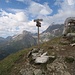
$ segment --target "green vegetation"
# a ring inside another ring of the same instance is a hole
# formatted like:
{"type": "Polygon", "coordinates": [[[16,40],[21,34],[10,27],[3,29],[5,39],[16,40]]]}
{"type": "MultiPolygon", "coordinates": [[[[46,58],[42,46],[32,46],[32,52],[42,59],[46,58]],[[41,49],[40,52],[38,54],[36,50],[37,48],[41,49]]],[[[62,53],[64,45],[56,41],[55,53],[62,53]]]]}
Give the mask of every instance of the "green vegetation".
{"type": "Polygon", "coordinates": [[[29,50],[23,50],[21,51],[20,51],[14,54],[9,55],[9,56],[0,62],[0,75],[10,75],[11,70],[15,63],[25,55],[28,51],[29,50]]]}
{"type": "Polygon", "coordinates": [[[69,45],[70,43],[68,41],[62,42],[64,41],[58,43],[61,45],[69,45]]]}

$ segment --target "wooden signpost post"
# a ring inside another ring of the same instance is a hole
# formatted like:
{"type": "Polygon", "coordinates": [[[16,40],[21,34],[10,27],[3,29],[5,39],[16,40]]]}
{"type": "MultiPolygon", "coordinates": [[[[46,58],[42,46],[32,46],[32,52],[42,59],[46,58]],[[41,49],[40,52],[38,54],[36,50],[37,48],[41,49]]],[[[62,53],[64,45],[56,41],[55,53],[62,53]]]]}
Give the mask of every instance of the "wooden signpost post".
{"type": "Polygon", "coordinates": [[[43,19],[35,19],[34,22],[36,22],[36,26],[38,27],[38,50],[39,48],[39,27],[41,27],[41,25],[40,21],[43,21],[43,19]]]}

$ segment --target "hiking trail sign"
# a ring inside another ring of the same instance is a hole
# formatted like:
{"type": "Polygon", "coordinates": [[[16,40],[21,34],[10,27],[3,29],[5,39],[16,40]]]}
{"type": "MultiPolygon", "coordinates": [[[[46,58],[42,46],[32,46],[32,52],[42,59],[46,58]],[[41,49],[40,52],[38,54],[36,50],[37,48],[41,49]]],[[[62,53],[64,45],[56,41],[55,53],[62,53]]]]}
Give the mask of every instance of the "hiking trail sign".
{"type": "Polygon", "coordinates": [[[41,27],[41,25],[40,21],[43,21],[43,19],[35,19],[34,22],[36,22],[36,26],[38,27],[38,50],[39,48],[39,43],[40,45],[39,38],[40,40],[39,35],[39,27],[41,27]]]}

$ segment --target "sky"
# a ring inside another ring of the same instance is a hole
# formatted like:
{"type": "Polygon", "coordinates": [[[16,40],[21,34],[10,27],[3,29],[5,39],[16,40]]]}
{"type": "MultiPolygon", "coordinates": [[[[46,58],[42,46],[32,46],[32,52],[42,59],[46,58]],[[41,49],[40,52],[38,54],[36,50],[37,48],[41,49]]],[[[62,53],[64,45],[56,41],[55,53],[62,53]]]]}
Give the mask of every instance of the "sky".
{"type": "Polygon", "coordinates": [[[35,24],[34,19],[43,19],[42,23],[41,21],[40,33],[47,29],[48,26],[55,24],[63,24],[66,19],[66,18],[71,17],[75,17],[75,0],[0,0],[0,37],[4,37],[11,36],[22,33],[23,30],[25,30],[29,31],[33,33],[36,33],[37,31],[36,22],[35,24]]]}

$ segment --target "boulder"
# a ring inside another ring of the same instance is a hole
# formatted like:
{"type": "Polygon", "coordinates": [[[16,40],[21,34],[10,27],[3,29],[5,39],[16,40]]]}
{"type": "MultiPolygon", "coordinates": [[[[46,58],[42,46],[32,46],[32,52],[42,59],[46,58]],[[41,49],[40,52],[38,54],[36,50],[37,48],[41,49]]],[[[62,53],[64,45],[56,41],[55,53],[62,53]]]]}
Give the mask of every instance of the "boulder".
{"type": "Polygon", "coordinates": [[[35,63],[46,63],[48,61],[49,57],[50,56],[41,56],[43,57],[38,57],[35,59],[35,63]]]}
{"type": "Polygon", "coordinates": [[[49,57],[48,55],[47,57],[47,52],[46,52],[41,55],[36,57],[35,62],[36,63],[46,63],[48,61],[49,57]]]}

